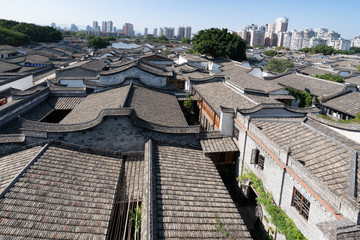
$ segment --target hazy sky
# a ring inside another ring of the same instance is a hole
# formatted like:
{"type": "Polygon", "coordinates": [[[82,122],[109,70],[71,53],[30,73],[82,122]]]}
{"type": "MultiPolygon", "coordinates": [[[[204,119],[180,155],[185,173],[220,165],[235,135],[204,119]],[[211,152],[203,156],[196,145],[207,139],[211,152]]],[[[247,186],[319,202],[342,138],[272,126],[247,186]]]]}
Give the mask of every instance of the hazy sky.
{"type": "Polygon", "coordinates": [[[48,0],[0,0],[0,18],[29,22],[48,26],[52,22],[69,25],[73,23],[81,26],[92,25],[92,21],[97,20],[101,26],[101,21],[112,20],[115,27],[121,27],[126,21],[134,24],[135,32],[143,32],[146,26],[151,33],[154,28],[164,27],[192,26],[193,32],[211,27],[226,28],[234,31],[242,29],[246,25],[253,23],[260,25],[273,22],[276,18],[285,16],[289,18],[289,30],[295,29],[324,27],[340,33],[343,38],[351,39],[360,34],[360,0],[304,0],[300,1],[292,0],[246,0],[180,0],[176,1],[170,0],[63,0],[58,1],[48,0]]]}

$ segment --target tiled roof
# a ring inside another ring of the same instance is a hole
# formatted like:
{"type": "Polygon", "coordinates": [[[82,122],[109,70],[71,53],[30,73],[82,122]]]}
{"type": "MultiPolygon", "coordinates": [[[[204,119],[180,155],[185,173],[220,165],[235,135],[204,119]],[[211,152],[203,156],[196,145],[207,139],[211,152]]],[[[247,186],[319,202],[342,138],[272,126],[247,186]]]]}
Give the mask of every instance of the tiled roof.
{"type": "Polygon", "coordinates": [[[222,72],[220,74],[228,76],[228,81],[238,87],[242,89],[252,89],[267,93],[283,89],[284,87],[279,85],[277,82],[269,80],[265,80],[254,76],[248,73],[249,69],[240,65],[236,64],[237,63],[223,61],[221,64],[224,67],[221,67],[222,72]]]}
{"type": "Polygon", "coordinates": [[[102,61],[97,60],[93,60],[93,61],[88,62],[82,65],[81,64],[81,68],[82,68],[95,71],[100,71],[108,64],[102,61]]]}
{"type": "Polygon", "coordinates": [[[346,78],[344,78],[345,82],[355,84],[360,85],[360,75],[357,75],[357,76],[346,78]]]}
{"type": "Polygon", "coordinates": [[[201,145],[204,153],[208,153],[225,152],[234,152],[238,151],[238,149],[235,143],[231,137],[227,137],[229,138],[220,138],[201,140],[200,143],[201,145]]]}
{"type": "Polygon", "coordinates": [[[298,70],[299,72],[307,75],[313,76],[318,74],[319,75],[330,73],[331,74],[337,74],[337,72],[329,70],[323,68],[319,68],[310,66],[305,68],[299,69],[298,70]]]}
{"type": "Polygon", "coordinates": [[[88,153],[79,149],[74,149],[55,145],[51,145],[39,158],[0,201],[0,238],[19,238],[76,239],[105,239],[107,231],[118,180],[122,163],[122,159],[88,153]]]}
{"type": "Polygon", "coordinates": [[[143,184],[144,164],[144,154],[134,154],[134,155],[126,157],[125,166],[124,176],[124,180],[120,188],[121,194],[120,201],[128,201],[129,199],[132,201],[141,201],[143,194],[143,188],[144,182],[143,184]]]}
{"type": "Polygon", "coordinates": [[[322,181],[336,194],[341,197],[345,197],[349,195],[350,170],[351,152],[347,149],[337,144],[324,136],[309,128],[304,124],[294,122],[274,121],[269,121],[258,119],[253,119],[252,121],[264,134],[281,147],[290,147],[292,151],[291,156],[293,159],[299,161],[304,164],[304,167],[314,174],[318,179],[322,181]]]}
{"type": "Polygon", "coordinates": [[[138,86],[134,85],[133,86],[130,91],[126,105],[128,107],[134,109],[136,113],[139,118],[152,123],[168,126],[188,126],[187,122],[183,114],[179,104],[175,95],[168,94],[138,86]]]}
{"type": "Polygon", "coordinates": [[[21,66],[14,64],[9,63],[4,61],[0,61],[0,73],[6,72],[13,71],[17,69],[20,69],[21,67],[21,66]]]}
{"type": "Polygon", "coordinates": [[[127,70],[133,67],[137,67],[142,70],[150,73],[155,75],[168,77],[173,75],[173,73],[171,72],[169,72],[162,68],[153,64],[148,64],[150,63],[137,59],[136,60],[128,62],[110,71],[105,71],[100,74],[103,75],[109,75],[116,74],[123,71],[127,70]]]}
{"type": "Polygon", "coordinates": [[[41,146],[37,146],[31,148],[14,153],[1,157],[0,158],[0,194],[6,189],[13,179],[17,177],[27,164],[29,164],[40,151],[42,147],[41,146]]]}
{"type": "Polygon", "coordinates": [[[48,99],[49,104],[55,109],[73,109],[79,104],[80,104],[84,97],[52,97],[48,99]]]}
{"type": "Polygon", "coordinates": [[[320,103],[325,106],[339,111],[350,115],[354,117],[360,112],[360,93],[358,92],[349,92],[347,93],[342,95],[331,99],[325,102],[320,103]]]}
{"type": "Polygon", "coordinates": [[[35,54],[34,55],[30,55],[26,56],[26,62],[36,64],[45,64],[49,63],[49,57],[44,56],[35,54]]]}
{"type": "Polygon", "coordinates": [[[220,177],[214,165],[210,159],[204,156],[202,151],[189,148],[166,145],[154,145],[153,167],[155,186],[154,202],[156,211],[154,214],[155,218],[154,226],[157,233],[157,239],[224,239],[227,237],[222,233],[216,232],[217,217],[233,239],[251,239],[250,235],[238,211],[220,177]]]}
{"type": "Polygon", "coordinates": [[[211,83],[207,83],[195,85],[193,87],[205,100],[213,109],[219,116],[221,112],[220,106],[224,106],[224,107],[236,109],[237,107],[242,109],[245,108],[249,108],[253,107],[257,105],[257,103],[245,97],[241,94],[236,92],[221,82],[215,82],[211,83]]]}
{"type": "Polygon", "coordinates": [[[67,124],[80,123],[92,120],[96,118],[100,112],[104,109],[108,109],[121,108],[121,107],[125,100],[131,85],[127,85],[119,88],[113,89],[98,93],[92,94],[88,96],[79,103],[81,104],[76,105],[74,109],[59,123],[63,124],[67,124]]]}
{"type": "Polygon", "coordinates": [[[281,76],[272,80],[277,82],[282,85],[302,91],[305,91],[306,88],[310,90],[310,93],[316,96],[321,96],[330,94],[343,90],[345,86],[344,84],[334,82],[313,77],[307,76],[300,74],[286,74],[288,75],[281,76]]]}

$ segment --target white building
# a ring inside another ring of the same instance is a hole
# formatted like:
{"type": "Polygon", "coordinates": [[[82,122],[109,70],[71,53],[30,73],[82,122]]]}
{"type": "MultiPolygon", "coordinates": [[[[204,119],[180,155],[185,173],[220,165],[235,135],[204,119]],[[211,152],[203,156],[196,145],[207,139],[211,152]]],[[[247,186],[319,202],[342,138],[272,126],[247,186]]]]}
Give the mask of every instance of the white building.
{"type": "Polygon", "coordinates": [[[191,35],[192,29],[190,26],[187,26],[185,29],[185,38],[190,39],[191,39],[191,35]]]}
{"type": "Polygon", "coordinates": [[[360,47],[360,36],[358,36],[354,38],[351,43],[351,47],[360,47]]]}
{"type": "Polygon", "coordinates": [[[284,17],[285,18],[278,18],[276,19],[276,23],[275,32],[286,32],[288,28],[288,18],[284,17]]]}

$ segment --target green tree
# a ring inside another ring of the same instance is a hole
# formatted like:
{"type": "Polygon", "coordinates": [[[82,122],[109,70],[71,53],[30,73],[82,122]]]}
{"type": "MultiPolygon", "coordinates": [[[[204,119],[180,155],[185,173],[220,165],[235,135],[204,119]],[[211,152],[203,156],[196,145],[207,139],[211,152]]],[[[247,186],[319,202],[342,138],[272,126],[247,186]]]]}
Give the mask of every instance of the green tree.
{"type": "Polygon", "coordinates": [[[0,28],[10,29],[10,28],[19,24],[19,22],[14,21],[10,20],[0,19],[0,28]]]}
{"type": "Polygon", "coordinates": [[[359,64],[356,68],[360,73],[360,66],[359,64]]]}
{"type": "Polygon", "coordinates": [[[305,47],[307,48],[300,49],[299,51],[303,52],[308,53],[312,51],[312,48],[311,48],[305,47]]]}
{"type": "Polygon", "coordinates": [[[265,67],[266,67],[266,69],[272,72],[279,73],[285,72],[287,68],[293,68],[294,66],[295,65],[291,62],[287,60],[281,59],[280,59],[273,58],[269,60],[265,67]]]}
{"type": "Polygon", "coordinates": [[[18,32],[12,31],[8,29],[2,28],[0,28],[0,45],[4,45],[4,44],[8,45],[17,46],[21,46],[26,45],[30,43],[30,38],[24,34],[18,32]]]}
{"type": "Polygon", "coordinates": [[[89,35],[87,35],[86,38],[87,40],[91,40],[91,39],[95,38],[95,35],[91,34],[89,35]]]}
{"type": "Polygon", "coordinates": [[[227,29],[210,28],[212,29],[201,30],[192,40],[194,45],[194,51],[198,52],[202,54],[207,54],[213,57],[228,57],[235,60],[242,60],[246,59],[246,44],[244,40],[240,37],[238,35],[229,33],[227,29]]]}
{"type": "Polygon", "coordinates": [[[86,33],[81,31],[76,33],[76,37],[83,39],[87,38],[86,37],[86,33]]]}
{"type": "Polygon", "coordinates": [[[105,48],[110,45],[110,43],[107,39],[99,38],[101,37],[96,37],[94,38],[88,41],[90,42],[88,43],[89,47],[94,47],[99,49],[101,48],[105,48]]]}
{"type": "Polygon", "coordinates": [[[351,46],[350,51],[354,51],[354,53],[359,54],[360,54],[360,47],[352,47],[351,46]]]}
{"type": "Polygon", "coordinates": [[[41,26],[33,24],[25,23],[21,23],[19,24],[14,26],[9,30],[11,30],[22,33],[26,35],[30,38],[31,41],[38,42],[56,42],[62,39],[62,33],[57,30],[51,27],[47,26],[41,26]]]}
{"type": "Polygon", "coordinates": [[[191,43],[191,39],[185,38],[183,38],[181,42],[184,44],[190,44],[191,43]]]}
{"type": "Polygon", "coordinates": [[[322,79],[323,79],[336,82],[343,83],[345,82],[343,78],[339,75],[331,74],[329,73],[325,73],[327,74],[319,75],[315,75],[315,77],[322,79]]]}
{"type": "Polygon", "coordinates": [[[268,56],[272,57],[277,55],[277,51],[273,50],[270,50],[262,52],[267,56],[268,56]]]}
{"type": "Polygon", "coordinates": [[[169,41],[165,36],[161,36],[157,38],[156,42],[161,43],[169,43],[169,41]]]}

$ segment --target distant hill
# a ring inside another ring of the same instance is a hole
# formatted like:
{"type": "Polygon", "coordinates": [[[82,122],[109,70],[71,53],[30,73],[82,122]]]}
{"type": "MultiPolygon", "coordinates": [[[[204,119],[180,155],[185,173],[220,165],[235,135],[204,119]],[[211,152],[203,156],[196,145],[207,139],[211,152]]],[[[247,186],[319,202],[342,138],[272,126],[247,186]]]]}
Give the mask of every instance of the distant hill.
{"type": "Polygon", "coordinates": [[[37,42],[57,42],[62,39],[62,35],[60,31],[48,26],[41,26],[34,24],[14,21],[10,20],[0,19],[0,45],[4,44],[16,46],[26,45],[30,43],[30,41],[37,42]]]}

